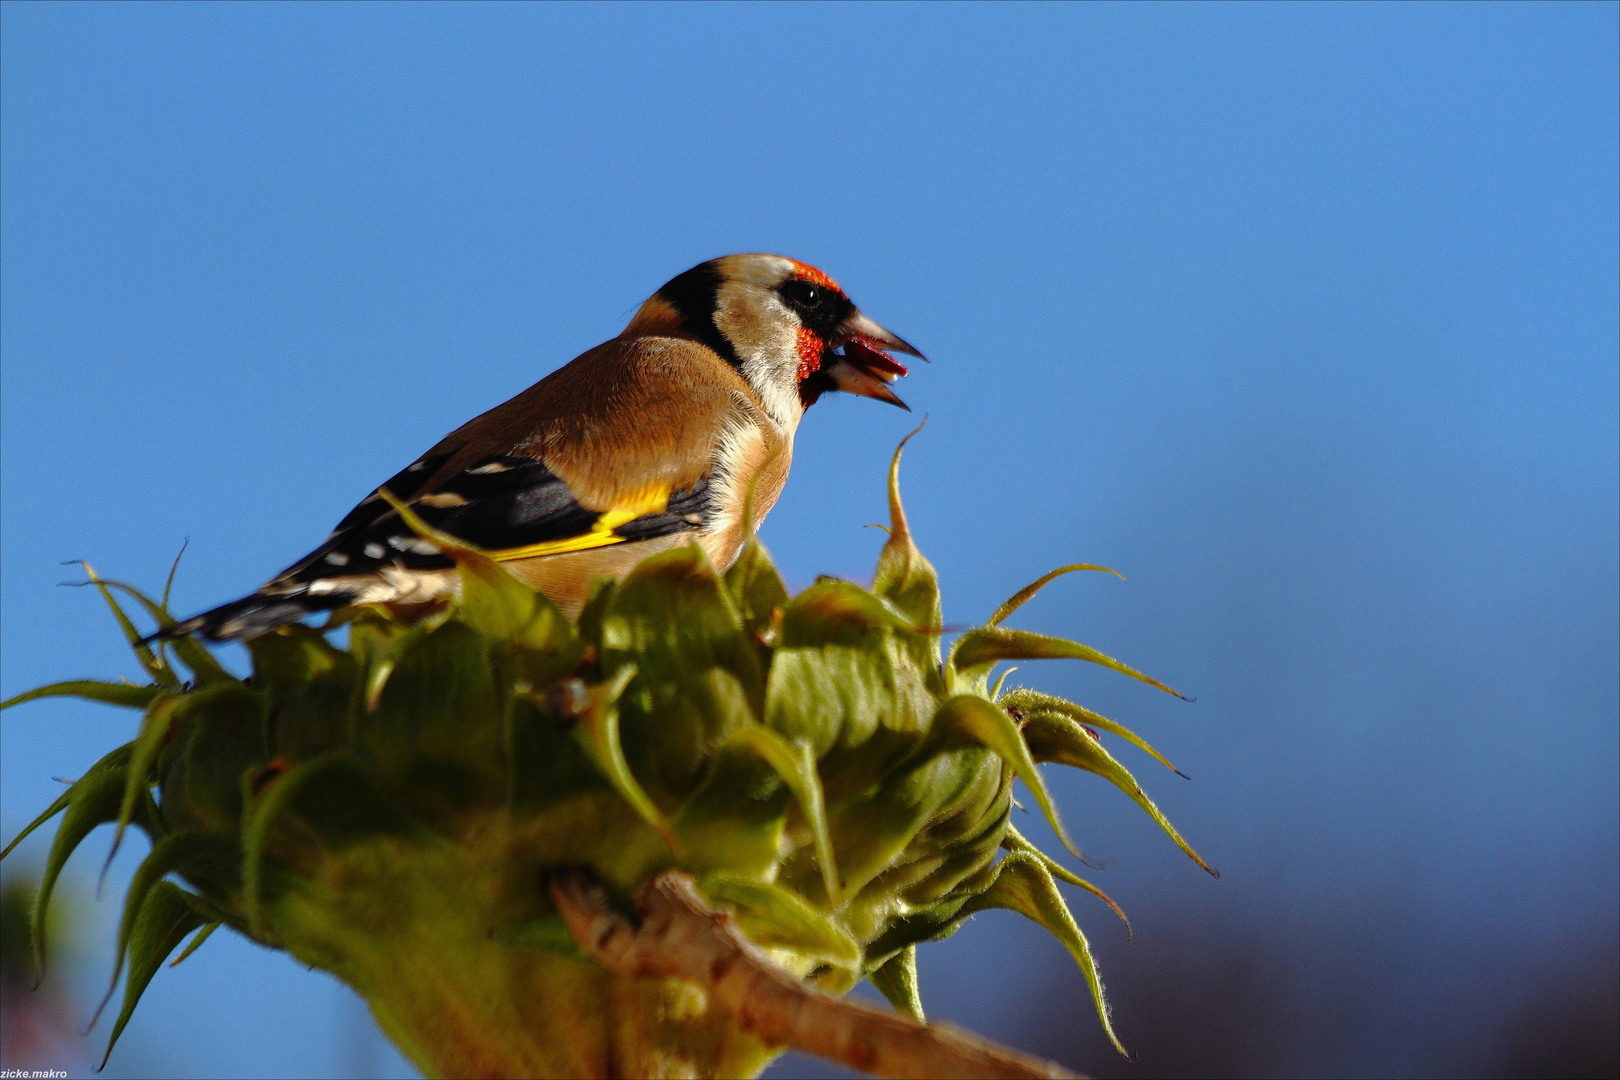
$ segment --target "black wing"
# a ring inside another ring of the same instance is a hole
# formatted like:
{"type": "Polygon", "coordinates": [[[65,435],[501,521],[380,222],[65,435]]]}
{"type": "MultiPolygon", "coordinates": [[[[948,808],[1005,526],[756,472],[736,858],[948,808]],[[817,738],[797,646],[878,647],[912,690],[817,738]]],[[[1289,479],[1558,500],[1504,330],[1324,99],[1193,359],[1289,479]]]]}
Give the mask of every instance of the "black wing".
{"type": "MultiPolygon", "coordinates": [[[[540,460],[499,454],[481,460],[425,493],[418,494],[451,453],[421,459],[389,480],[385,488],[433,527],[501,558],[523,558],[649,538],[702,528],[711,512],[707,477],[687,490],[671,494],[664,509],[615,523],[608,516],[581,506],[567,485],[540,460]]],[[[454,564],[430,542],[415,535],[380,495],[374,494],[347,514],[325,543],[274,580],[273,585],[306,584],[311,581],[369,573],[390,565],[415,570],[447,570],[454,564]]]]}

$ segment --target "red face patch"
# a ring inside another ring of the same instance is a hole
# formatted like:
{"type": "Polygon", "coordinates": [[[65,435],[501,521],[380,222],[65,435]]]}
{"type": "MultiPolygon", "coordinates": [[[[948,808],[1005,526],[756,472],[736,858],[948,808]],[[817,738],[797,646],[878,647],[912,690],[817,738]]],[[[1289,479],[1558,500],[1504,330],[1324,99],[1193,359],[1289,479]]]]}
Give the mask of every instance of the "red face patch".
{"type": "Polygon", "coordinates": [[[806,328],[799,328],[797,336],[797,352],[799,359],[797,374],[797,381],[802,382],[820,368],[825,344],[818,335],[806,328]]]}
{"type": "Polygon", "coordinates": [[[796,272],[794,276],[813,285],[843,294],[841,288],[829,277],[820,270],[809,265],[795,262],[796,272]]]}

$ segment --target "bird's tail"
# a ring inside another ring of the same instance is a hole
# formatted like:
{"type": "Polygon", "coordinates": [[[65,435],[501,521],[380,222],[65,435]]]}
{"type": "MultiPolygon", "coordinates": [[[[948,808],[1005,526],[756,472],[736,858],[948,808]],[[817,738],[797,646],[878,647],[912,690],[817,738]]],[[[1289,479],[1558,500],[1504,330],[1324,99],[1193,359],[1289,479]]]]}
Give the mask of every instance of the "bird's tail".
{"type": "Polygon", "coordinates": [[[276,628],[299,620],[311,614],[344,606],[352,600],[348,594],[336,591],[312,595],[306,591],[269,593],[261,591],[172,624],[142,640],[147,643],[194,634],[216,643],[254,637],[276,628]]]}

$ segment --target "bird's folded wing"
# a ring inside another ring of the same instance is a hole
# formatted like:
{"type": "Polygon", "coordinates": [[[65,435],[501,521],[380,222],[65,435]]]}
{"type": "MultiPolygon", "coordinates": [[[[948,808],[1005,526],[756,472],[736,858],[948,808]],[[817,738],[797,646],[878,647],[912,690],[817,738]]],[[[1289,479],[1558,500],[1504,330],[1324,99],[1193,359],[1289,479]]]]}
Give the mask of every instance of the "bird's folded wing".
{"type": "MultiPolygon", "coordinates": [[[[611,341],[587,353],[519,395],[460,428],[384,485],[395,498],[407,502],[430,525],[506,561],[579,551],[701,528],[711,510],[711,474],[723,439],[751,409],[746,382],[709,350],[693,342],[668,338],[611,341]]],[[[325,543],[270,583],[295,587],[320,580],[368,574],[390,567],[418,570],[449,569],[450,561],[430,542],[416,536],[376,492],[347,515],[325,543]]]]}
{"type": "MultiPolygon", "coordinates": [[[[707,475],[680,492],[654,481],[604,512],[585,508],[563,480],[542,461],[515,455],[492,455],[437,481],[423,494],[424,482],[449,455],[429,456],[393,478],[384,486],[395,498],[407,502],[425,523],[507,561],[578,551],[698,529],[704,523],[709,491],[707,475]]],[[[371,573],[390,566],[413,570],[449,569],[452,563],[429,541],[417,536],[378,494],[372,496],[349,513],[324,544],[276,579],[288,584],[371,573]]]]}

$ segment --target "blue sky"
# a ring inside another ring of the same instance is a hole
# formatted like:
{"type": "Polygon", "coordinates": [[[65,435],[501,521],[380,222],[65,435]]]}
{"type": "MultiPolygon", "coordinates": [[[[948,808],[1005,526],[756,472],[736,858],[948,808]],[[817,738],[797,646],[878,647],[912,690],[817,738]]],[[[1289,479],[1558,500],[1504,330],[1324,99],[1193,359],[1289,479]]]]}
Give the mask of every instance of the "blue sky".
{"type": "MultiPolygon", "coordinates": [[[[242,593],[311,547],[357,499],[448,430],[618,331],[641,300],[677,271],[725,251],[775,250],[821,266],[869,313],[928,352],[901,392],[930,423],[907,453],[904,490],[920,542],[942,571],[949,622],[969,623],[1052,565],[1100,561],[1130,578],[1066,578],[1019,615],[1024,626],[1083,639],[1197,696],[1188,706],[1101,671],[1040,664],[1015,675],[1134,724],[1195,780],[1126,761],[1224,878],[1210,881],[1094,777],[1054,780],[1081,842],[1112,861],[1100,880],[1135,917],[1137,942],[1116,941],[1105,910],[1076,906],[1121,997],[1116,1015],[1127,1043],[1168,1046],[1184,1036],[1153,1019],[1151,984],[1209,970],[1217,994],[1252,953],[1305,1011],[1237,1071],[1418,1074],[1487,1070],[1538,988],[1590,955],[1610,956],[1620,898],[1617,282],[1617,8],[1614,4],[1357,6],[676,6],[46,5],[0,5],[0,614],[3,693],[61,678],[134,672],[95,597],[56,585],[80,556],[107,573],[155,586],[187,536],[175,606],[196,609],[242,593]]],[[[337,1075],[400,1068],[331,980],[224,935],[152,986],[111,1068],[132,1074],[337,1075]]],[[[887,456],[912,419],[869,401],[830,397],[807,417],[788,488],[762,533],[791,581],[870,573],[887,456]]],[[[1011,917],[986,916],[923,955],[924,997],[934,1011],[1096,1071],[1116,1069],[1097,1040],[1053,1032],[1092,1024],[1060,951],[1011,917]]],[[[0,829],[8,839],[69,778],[134,731],[132,717],[92,705],[38,704],[0,720],[0,829]]],[[[74,866],[92,913],[92,855],[74,866]]]]}

